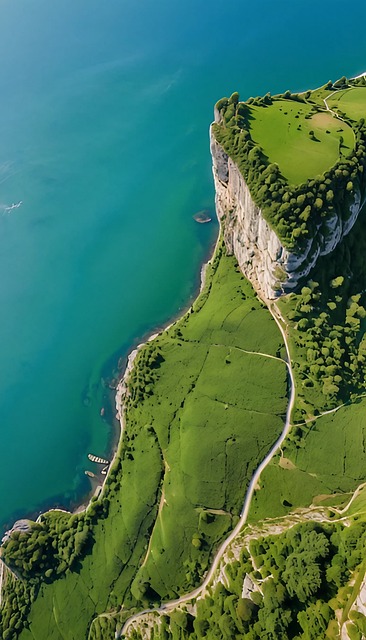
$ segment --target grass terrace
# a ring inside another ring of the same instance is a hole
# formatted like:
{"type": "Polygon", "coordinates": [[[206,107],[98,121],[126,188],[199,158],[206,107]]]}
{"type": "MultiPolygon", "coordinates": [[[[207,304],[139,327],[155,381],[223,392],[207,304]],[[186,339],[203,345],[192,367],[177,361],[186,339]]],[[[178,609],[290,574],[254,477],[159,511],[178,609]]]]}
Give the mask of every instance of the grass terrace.
{"type": "Polygon", "coordinates": [[[366,87],[351,87],[346,89],[334,92],[327,100],[328,106],[341,115],[343,114],[356,122],[362,118],[366,118],[366,87]]]}

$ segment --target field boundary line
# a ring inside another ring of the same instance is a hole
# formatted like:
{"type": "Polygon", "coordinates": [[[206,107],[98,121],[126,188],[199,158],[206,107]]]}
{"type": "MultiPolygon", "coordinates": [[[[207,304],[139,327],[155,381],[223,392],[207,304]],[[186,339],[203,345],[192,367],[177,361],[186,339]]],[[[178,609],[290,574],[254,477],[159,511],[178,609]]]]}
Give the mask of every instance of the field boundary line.
{"type": "Polygon", "coordinates": [[[189,593],[184,595],[177,599],[163,603],[159,608],[148,608],[130,617],[123,625],[120,631],[116,633],[116,638],[120,638],[125,635],[130,626],[140,617],[148,613],[161,613],[169,610],[203,594],[217,569],[226,549],[240,532],[246,523],[253,496],[259,479],[262,472],[269,463],[280,448],[291,428],[291,416],[295,399],[295,382],[291,364],[289,347],[286,334],[278,316],[284,321],[277,307],[277,313],[274,312],[272,305],[268,304],[267,307],[280,330],[281,334],[283,338],[288,360],[287,362],[274,356],[270,357],[280,360],[286,364],[289,373],[290,381],[290,394],[289,401],[286,413],[286,421],[282,432],[275,442],[266,456],[257,468],[250,481],[245,497],[240,516],[240,520],[228,538],[222,543],[204,580],[201,585],[189,593]]]}

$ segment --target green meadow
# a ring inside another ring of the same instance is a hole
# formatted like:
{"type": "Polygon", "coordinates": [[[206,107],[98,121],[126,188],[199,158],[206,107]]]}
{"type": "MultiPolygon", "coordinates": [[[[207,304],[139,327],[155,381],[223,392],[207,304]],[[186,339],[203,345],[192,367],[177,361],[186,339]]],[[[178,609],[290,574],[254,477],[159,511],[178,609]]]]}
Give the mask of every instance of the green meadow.
{"type": "Polygon", "coordinates": [[[366,398],[349,406],[342,407],[336,412],[322,416],[310,423],[297,428],[297,434],[301,428],[301,438],[289,439],[283,448],[283,456],[276,456],[261,475],[260,486],[253,499],[249,520],[260,520],[265,517],[272,517],[285,515],[295,508],[308,506],[312,504],[321,505],[346,503],[357,486],[366,480],[365,460],[366,424],[366,398]]]}
{"type": "Polygon", "coordinates": [[[366,87],[351,87],[340,91],[337,91],[331,95],[327,101],[330,108],[341,114],[344,114],[356,122],[362,118],[366,118],[366,87]]]}
{"type": "Polygon", "coordinates": [[[208,269],[204,289],[189,312],[139,351],[129,385],[130,393],[127,405],[126,426],[118,461],[107,482],[107,489],[101,501],[104,510],[92,528],[92,538],[83,557],[61,577],[52,581],[41,581],[28,618],[28,626],[18,635],[23,640],[75,640],[113,637],[118,612],[121,608],[140,607],[180,594],[199,583],[217,546],[237,522],[243,503],[245,492],[253,472],[282,430],[287,403],[287,372],[285,364],[280,358],[283,347],[281,336],[269,312],[258,299],[248,281],[241,275],[233,258],[226,256],[221,246],[208,269]]]}
{"type": "Polygon", "coordinates": [[[315,112],[310,104],[291,100],[280,99],[273,101],[271,105],[251,106],[249,118],[251,135],[254,142],[260,146],[270,163],[277,163],[283,176],[292,184],[297,185],[330,169],[342,155],[346,156],[354,149],[355,139],[352,129],[348,124],[337,119],[329,112],[315,112]]]}
{"type": "Polygon", "coordinates": [[[152,534],[149,551],[132,587],[135,597],[142,597],[141,589],[150,589],[160,597],[176,596],[182,588],[189,590],[206,569],[208,556],[222,536],[231,529],[240,512],[247,485],[256,467],[281,431],[286,407],[286,368],[282,361],[248,352],[260,351],[275,356],[280,353],[282,345],[277,328],[247,282],[235,268],[234,259],[222,256],[216,270],[201,297],[186,316],[156,340],[163,360],[153,394],[134,410],[134,418],[137,424],[150,424],[155,431],[162,450],[165,469],[159,513],[152,534]]]}
{"type": "Polygon", "coordinates": [[[282,448],[282,455],[274,458],[261,476],[260,489],[254,496],[250,517],[255,520],[268,516],[282,515],[299,506],[345,504],[354,490],[366,479],[365,457],[366,453],[366,412],[365,383],[366,369],[365,346],[365,329],[366,233],[366,217],[363,211],[350,232],[330,255],[320,258],[309,279],[298,293],[283,297],[277,304],[286,322],[296,389],[295,409],[292,416],[293,426],[282,448]]]}

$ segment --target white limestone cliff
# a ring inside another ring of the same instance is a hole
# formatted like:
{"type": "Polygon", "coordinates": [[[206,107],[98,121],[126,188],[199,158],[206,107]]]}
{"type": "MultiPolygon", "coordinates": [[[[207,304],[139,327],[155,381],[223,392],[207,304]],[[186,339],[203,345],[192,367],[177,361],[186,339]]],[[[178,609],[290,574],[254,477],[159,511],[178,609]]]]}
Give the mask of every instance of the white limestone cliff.
{"type": "Polygon", "coordinates": [[[318,231],[312,239],[308,241],[301,254],[293,253],[284,248],[275,232],[265,220],[261,210],[254,202],[244,178],[235,164],[216,140],[211,129],[211,149],[216,197],[216,210],[219,220],[225,219],[224,238],[228,252],[234,254],[243,273],[260,293],[269,299],[274,299],[285,293],[295,290],[300,280],[308,275],[320,255],[331,253],[345,235],[352,229],[361,208],[361,194],[357,190],[354,194],[354,201],[350,207],[349,215],[346,221],[342,221],[336,214],[326,222],[327,230],[322,233],[320,224],[318,231]]]}

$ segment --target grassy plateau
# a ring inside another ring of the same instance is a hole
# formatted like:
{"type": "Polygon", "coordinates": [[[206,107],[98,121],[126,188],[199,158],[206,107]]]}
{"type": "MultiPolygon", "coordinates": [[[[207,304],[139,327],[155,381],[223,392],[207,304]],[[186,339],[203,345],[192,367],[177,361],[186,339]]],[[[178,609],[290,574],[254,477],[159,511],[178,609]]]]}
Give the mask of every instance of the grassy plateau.
{"type": "Polygon", "coordinates": [[[329,112],[314,112],[312,105],[284,99],[278,99],[268,106],[251,106],[249,118],[251,135],[254,142],[262,148],[270,163],[277,163],[283,176],[287,179],[290,184],[297,185],[312,177],[316,176],[331,168],[342,155],[346,156],[355,146],[355,138],[351,127],[345,122],[338,120],[329,112]]]}

